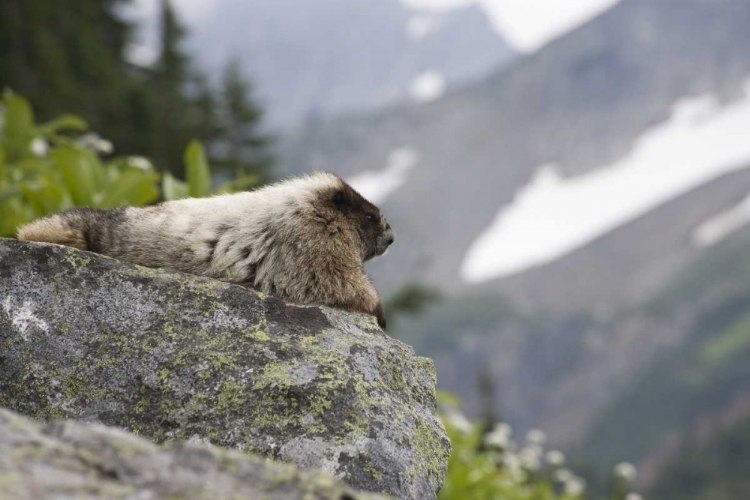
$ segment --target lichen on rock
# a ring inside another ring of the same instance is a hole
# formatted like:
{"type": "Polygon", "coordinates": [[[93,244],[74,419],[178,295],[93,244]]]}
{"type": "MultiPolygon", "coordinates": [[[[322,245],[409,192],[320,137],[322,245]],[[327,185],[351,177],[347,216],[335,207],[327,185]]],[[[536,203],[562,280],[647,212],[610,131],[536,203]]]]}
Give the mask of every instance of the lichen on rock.
{"type": "Polygon", "coordinates": [[[59,246],[0,240],[0,405],[37,418],[73,418],[119,426],[160,443],[172,440],[195,439],[325,471],[360,489],[407,498],[434,498],[444,478],[450,445],[436,415],[434,366],[430,360],[417,357],[410,347],[384,334],[370,317],[327,308],[294,306],[247,289],[204,278],[129,265],[104,257],[59,246]]]}
{"type": "Polygon", "coordinates": [[[280,464],[234,451],[187,442],[172,442],[163,448],[126,432],[105,426],[60,421],[43,424],[0,408],[0,500],[13,500],[57,498],[95,499],[170,499],[217,500],[224,499],[243,500],[374,500],[380,496],[358,493],[330,475],[316,471],[302,471],[290,464],[280,464]]]}

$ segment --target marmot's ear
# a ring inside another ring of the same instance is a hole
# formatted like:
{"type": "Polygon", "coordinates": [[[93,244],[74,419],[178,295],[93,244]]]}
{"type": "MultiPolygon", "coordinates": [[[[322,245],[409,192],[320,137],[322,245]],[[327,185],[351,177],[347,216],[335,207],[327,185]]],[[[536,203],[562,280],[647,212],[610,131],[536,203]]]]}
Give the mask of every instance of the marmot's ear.
{"type": "Polygon", "coordinates": [[[332,199],[334,204],[339,207],[343,205],[345,200],[344,194],[342,190],[337,190],[332,199]]]}

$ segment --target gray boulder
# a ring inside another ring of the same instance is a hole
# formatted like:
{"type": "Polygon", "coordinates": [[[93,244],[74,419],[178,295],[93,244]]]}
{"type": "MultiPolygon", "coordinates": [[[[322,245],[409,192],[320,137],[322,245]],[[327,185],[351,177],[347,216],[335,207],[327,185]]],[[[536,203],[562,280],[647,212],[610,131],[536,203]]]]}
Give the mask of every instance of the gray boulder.
{"type": "Polygon", "coordinates": [[[217,500],[225,499],[270,500],[351,500],[384,498],[355,492],[332,477],[321,472],[301,471],[289,464],[279,464],[233,451],[193,443],[179,442],[161,448],[143,439],[117,429],[104,426],[69,422],[42,424],[0,408],[0,499],[113,499],[144,500],[170,498],[217,500]]]}
{"type": "Polygon", "coordinates": [[[450,444],[436,416],[435,371],[431,360],[416,356],[410,347],[382,333],[372,317],[325,308],[294,306],[241,287],[181,273],[143,268],[70,248],[0,239],[0,405],[39,419],[76,419],[121,427],[159,443],[171,440],[197,440],[328,472],[356,488],[406,498],[434,498],[444,479],[450,444]]]}

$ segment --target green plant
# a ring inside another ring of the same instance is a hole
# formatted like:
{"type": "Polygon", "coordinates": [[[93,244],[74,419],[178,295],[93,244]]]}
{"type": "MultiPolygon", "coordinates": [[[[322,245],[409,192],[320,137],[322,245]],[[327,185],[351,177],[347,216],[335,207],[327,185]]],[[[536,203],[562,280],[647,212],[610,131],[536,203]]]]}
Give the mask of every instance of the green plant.
{"type": "Polygon", "coordinates": [[[582,500],[585,490],[585,482],[563,467],[565,455],[555,450],[545,452],[542,447],[544,436],[538,431],[530,432],[525,445],[521,446],[511,439],[511,427],[500,422],[489,433],[485,433],[483,424],[469,422],[458,409],[457,399],[449,395],[441,394],[441,418],[452,444],[452,451],[445,483],[438,496],[439,500],[457,500],[461,499],[488,500],[500,499],[509,500],[582,500]]]}
{"type": "Polygon", "coordinates": [[[26,99],[6,89],[3,94],[0,112],[0,236],[12,236],[20,225],[47,214],[64,210],[74,206],[86,206],[108,208],[124,205],[146,205],[160,199],[171,200],[189,196],[200,197],[248,189],[258,184],[259,180],[256,176],[244,175],[221,185],[213,191],[211,173],[202,144],[192,141],[185,152],[186,180],[182,181],[166,173],[162,178],[148,159],[136,156],[103,158],[111,153],[113,148],[110,143],[87,131],[89,125],[82,119],[73,115],[65,115],[45,124],[35,123],[32,107],[26,99]]]}
{"type": "MultiPolygon", "coordinates": [[[[31,105],[23,97],[6,90],[3,95],[0,124],[0,232],[2,236],[13,235],[18,225],[40,216],[75,206],[93,206],[106,208],[125,204],[142,205],[157,200],[159,193],[157,187],[158,175],[150,164],[139,158],[116,158],[103,163],[89,141],[76,141],[87,128],[86,121],[72,115],[65,115],[41,126],[35,123],[31,105]]],[[[107,146],[103,140],[101,146],[107,146]]]]}
{"type": "Polygon", "coordinates": [[[222,184],[215,189],[212,188],[211,173],[204,148],[198,140],[192,140],[186,149],[184,157],[186,169],[186,181],[181,181],[167,172],[162,179],[162,191],[165,200],[172,200],[189,197],[205,197],[214,194],[224,194],[242,191],[252,188],[260,184],[261,180],[259,176],[245,173],[238,171],[236,178],[222,184]]]}
{"type": "MultiPolygon", "coordinates": [[[[529,431],[523,444],[513,440],[511,427],[505,423],[497,423],[487,433],[486,426],[480,422],[470,422],[459,410],[458,400],[450,394],[440,393],[439,398],[441,420],[451,440],[452,450],[445,482],[438,496],[438,500],[497,500],[583,500],[587,494],[585,481],[565,467],[566,457],[560,450],[544,450],[545,434],[538,430],[529,431]]],[[[614,476],[621,488],[611,496],[611,500],[643,500],[639,495],[630,491],[630,484],[636,472],[632,465],[624,463],[615,467],[614,476]]]]}

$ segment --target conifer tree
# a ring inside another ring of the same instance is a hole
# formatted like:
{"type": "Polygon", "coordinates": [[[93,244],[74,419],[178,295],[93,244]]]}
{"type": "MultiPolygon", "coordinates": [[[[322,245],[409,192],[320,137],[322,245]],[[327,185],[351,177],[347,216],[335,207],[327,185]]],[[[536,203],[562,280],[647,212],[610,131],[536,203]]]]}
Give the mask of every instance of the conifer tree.
{"type": "Polygon", "coordinates": [[[180,24],[170,0],[161,0],[160,19],[160,37],[161,47],[159,58],[151,72],[150,82],[152,122],[150,152],[154,161],[164,169],[177,173],[181,171],[182,159],[182,152],[192,137],[190,118],[192,102],[186,97],[189,75],[189,62],[181,47],[186,32],[180,24]]]}
{"type": "Polygon", "coordinates": [[[40,119],[44,121],[67,111],[82,115],[97,129],[107,129],[117,142],[127,141],[128,116],[128,96],[132,89],[123,54],[131,36],[132,26],[114,13],[129,0],[1,0],[0,5],[0,89],[7,87],[22,93],[31,100],[40,119]]]}
{"type": "Polygon", "coordinates": [[[257,133],[262,111],[251,99],[251,85],[245,81],[237,62],[228,65],[223,81],[213,80],[218,89],[211,85],[212,80],[192,69],[190,58],[183,48],[186,33],[170,0],[160,0],[160,56],[152,67],[140,67],[127,62],[126,55],[134,40],[135,27],[118,15],[132,0],[0,0],[0,89],[8,87],[29,98],[35,108],[37,119],[44,121],[65,113],[75,113],[86,119],[94,130],[114,143],[118,155],[136,154],[150,157],[158,168],[183,176],[183,150],[192,139],[199,139],[206,144],[211,162],[230,173],[239,171],[256,175],[264,181],[269,179],[270,158],[266,152],[267,139],[257,133]]]}
{"type": "Polygon", "coordinates": [[[272,163],[267,151],[271,139],[259,131],[260,121],[263,115],[263,111],[254,101],[251,96],[252,90],[249,80],[243,75],[238,59],[232,59],[226,66],[221,83],[222,87],[223,135],[228,143],[227,154],[222,163],[226,167],[246,173],[255,175],[263,182],[270,180],[270,170],[272,163]]]}

